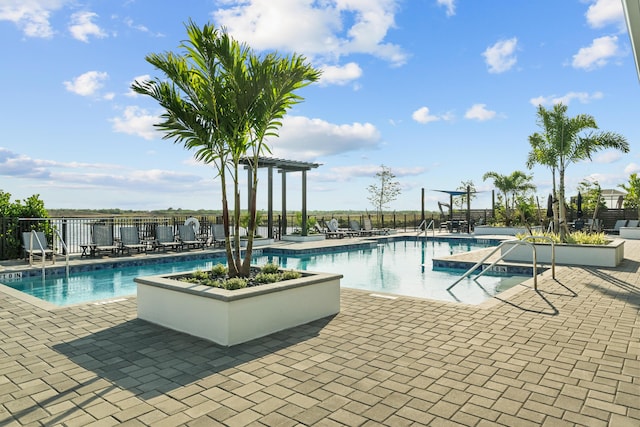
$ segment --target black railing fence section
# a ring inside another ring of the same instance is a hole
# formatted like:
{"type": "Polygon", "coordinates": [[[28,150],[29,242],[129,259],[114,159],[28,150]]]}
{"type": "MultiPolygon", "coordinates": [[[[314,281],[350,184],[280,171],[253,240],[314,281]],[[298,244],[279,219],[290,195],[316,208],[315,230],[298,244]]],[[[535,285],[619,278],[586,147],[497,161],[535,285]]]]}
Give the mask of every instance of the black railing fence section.
{"type": "MultiPolygon", "coordinates": [[[[152,239],[156,225],[172,226],[177,236],[179,225],[184,224],[190,218],[196,218],[198,226],[197,234],[207,239],[211,234],[211,224],[222,224],[222,217],[213,215],[207,216],[193,216],[177,215],[168,217],[143,217],[125,216],[66,218],[0,218],[0,260],[18,259],[23,257],[22,232],[34,230],[44,231],[50,245],[63,253],[62,246],[56,240],[58,234],[63,238],[70,255],[82,253],[81,246],[91,242],[91,229],[93,224],[105,224],[113,226],[113,237],[120,238],[120,227],[137,225],[141,239],[152,239]]],[[[391,228],[400,231],[416,231],[424,219],[429,223],[432,219],[437,230],[441,221],[449,219],[434,213],[429,213],[423,218],[420,213],[406,214],[386,213],[380,216],[363,214],[337,214],[327,213],[320,215],[310,215],[307,224],[309,228],[308,233],[313,233],[317,231],[316,227],[309,227],[314,224],[320,225],[333,219],[337,219],[340,228],[349,228],[350,221],[355,220],[362,224],[365,217],[370,219],[374,228],[391,228]]],[[[257,233],[262,237],[280,239],[283,234],[301,233],[300,214],[290,214],[284,222],[279,214],[272,220],[273,228],[269,230],[267,218],[261,218],[257,233]],[[282,229],[282,223],[286,223],[286,230],[282,229]]],[[[604,228],[611,228],[617,219],[635,219],[639,216],[636,210],[624,209],[610,209],[598,213],[599,218],[603,220],[604,228]]],[[[493,213],[489,209],[472,209],[470,215],[473,224],[489,224],[493,213]]],[[[467,211],[454,211],[453,219],[466,219],[467,211]]],[[[246,233],[245,228],[240,227],[241,235],[246,233]]]]}

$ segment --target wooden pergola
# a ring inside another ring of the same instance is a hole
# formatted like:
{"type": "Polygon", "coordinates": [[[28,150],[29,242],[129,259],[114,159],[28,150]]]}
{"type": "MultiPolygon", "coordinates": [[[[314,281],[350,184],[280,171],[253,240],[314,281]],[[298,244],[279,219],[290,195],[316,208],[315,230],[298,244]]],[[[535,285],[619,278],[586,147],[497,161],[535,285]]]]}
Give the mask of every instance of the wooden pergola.
{"type": "Polygon", "coordinates": [[[248,206],[251,211],[251,202],[250,197],[252,189],[252,174],[253,168],[268,168],[268,237],[273,239],[273,170],[276,169],[282,176],[282,230],[286,230],[287,226],[286,207],[286,174],[290,172],[302,172],[302,228],[301,232],[303,236],[307,236],[307,171],[319,167],[320,163],[313,163],[275,158],[259,157],[256,165],[253,158],[246,157],[240,160],[240,164],[244,165],[248,172],[248,206]]]}

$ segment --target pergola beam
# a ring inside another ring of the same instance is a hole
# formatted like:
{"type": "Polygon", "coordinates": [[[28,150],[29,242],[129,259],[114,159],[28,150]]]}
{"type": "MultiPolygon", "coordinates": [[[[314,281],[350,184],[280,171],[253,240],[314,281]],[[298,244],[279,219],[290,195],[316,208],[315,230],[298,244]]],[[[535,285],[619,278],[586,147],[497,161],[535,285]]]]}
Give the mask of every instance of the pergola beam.
{"type": "Polygon", "coordinates": [[[240,164],[243,164],[248,171],[248,192],[249,194],[248,207],[251,211],[251,200],[250,196],[252,188],[252,171],[254,167],[258,168],[265,167],[269,168],[268,177],[268,234],[269,238],[273,238],[273,170],[275,167],[282,176],[282,227],[285,233],[287,225],[286,214],[287,210],[286,203],[286,174],[289,172],[302,172],[302,226],[301,235],[307,236],[307,171],[320,166],[320,164],[307,162],[274,158],[259,157],[256,163],[254,158],[247,157],[240,160],[240,164]]]}

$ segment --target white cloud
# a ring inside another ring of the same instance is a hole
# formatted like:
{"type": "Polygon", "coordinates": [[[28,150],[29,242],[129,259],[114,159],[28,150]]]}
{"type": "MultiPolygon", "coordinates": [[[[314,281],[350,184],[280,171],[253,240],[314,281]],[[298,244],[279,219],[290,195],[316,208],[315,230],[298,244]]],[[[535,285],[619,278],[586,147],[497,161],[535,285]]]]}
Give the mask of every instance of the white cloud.
{"type": "Polygon", "coordinates": [[[340,154],[352,151],[377,149],[380,144],[380,134],[374,125],[367,123],[357,123],[338,125],[319,119],[311,119],[306,117],[286,115],[283,122],[279,137],[269,141],[273,156],[284,158],[294,158],[302,160],[315,160],[320,157],[340,154]]]}
{"type": "Polygon", "coordinates": [[[71,15],[71,23],[69,27],[69,31],[75,39],[88,43],[90,35],[99,38],[104,38],[108,36],[99,26],[92,22],[98,15],[91,12],[78,12],[71,15]]]}
{"type": "Polygon", "coordinates": [[[352,81],[362,77],[362,70],[359,65],[353,62],[351,62],[342,66],[324,66],[320,67],[322,71],[321,79],[319,83],[322,85],[336,84],[337,85],[345,85],[352,81]]]}
{"type": "Polygon", "coordinates": [[[18,27],[27,37],[48,38],[52,37],[55,33],[49,21],[51,13],[60,9],[72,0],[2,0],[0,3],[0,21],[6,20],[15,23],[18,27]]]}
{"type": "Polygon", "coordinates": [[[595,156],[593,160],[596,163],[600,163],[607,164],[612,163],[618,160],[622,157],[622,153],[621,153],[617,151],[604,151],[595,156]]]}
{"type": "Polygon", "coordinates": [[[530,99],[531,104],[536,107],[540,105],[548,106],[562,103],[565,105],[569,105],[573,99],[578,100],[581,104],[586,104],[594,100],[602,99],[604,96],[602,92],[595,92],[590,94],[585,92],[570,92],[561,96],[541,96],[530,99]]]}
{"type": "Polygon", "coordinates": [[[501,73],[510,70],[515,65],[517,61],[515,54],[517,46],[517,38],[513,38],[499,41],[492,46],[488,47],[481,55],[485,57],[485,61],[488,66],[490,73],[501,73]]]}
{"type": "Polygon", "coordinates": [[[587,23],[593,28],[601,28],[609,24],[616,24],[622,28],[625,24],[625,20],[621,0],[592,0],[593,2],[589,7],[586,13],[587,23]]]}
{"type": "Polygon", "coordinates": [[[604,36],[599,38],[594,39],[591,46],[582,48],[573,57],[572,66],[575,68],[590,70],[605,66],[610,58],[618,55],[618,36],[604,36]]]}
{"type": "Polygon", "coordinates": [[[412,113],[412,118],[417,122],[423,124],[442,120],[449,121],[453,119],[453,115],[449,113],[444,114],[440,115],[432,115],[428,107],[425,106],[420,108],[412,113]]]}
{"type": "Polygon", "coordinates": [[[635,163],[629,163],[624,169],[624,173],[627,175],[629,175],[633,173],[640,173],[640,165],[639,165],[635,163]]]}
{"type": "Polygon", "coordinates": [[[95,95],[103,86],[103,82],[109,78],[107,72],[89,71],[73,79],[73,81],[65,81],[64,84],[67,90],[73,93],[83,96],[88,96],[95,95]]]}
{"type": "Polygon", "coordinates": [[[496,117],[496,111],[486,110],[486,104],[475,104],[467,110],[464,117],[471,120],[484,121],[492,119],[496,117]]]}
{"type": "Polygon", "coordinates": [[[444,6],[446,9],[446,14],[447,16],[451,16],[455,15],[455,0],[437,0],[437,4],[440,6],[444,6]]]}
{"type": "Polygon", "coordinates": [[[113,125],[113,130],[116,132],[139,136],[145,139],[150,140],[162,137],[161,133],[152,126],[160,121],[160,117],[149,114],[146,110],[136,106],[129,106],[125,108],[121,117],[117,117],[110,119],[113,125]]]}
{"type": "Polygon", "coordinates": [[[131,89],[131,86],[136,82],[143,82],[152,80],[151,76],[147,74],[144,75],[142,75],[134,77],[132,81],[130,83],[128,87],[128,91],[125,94],[125,96],[132,97],[134,98],[140,95],[131,89]]]}
{"type": "Polygon", "coordinates": [[[369,54],[390,62],[394,65],[401,65],[406,62],[407,54],[397,45],[385,41],[387,34],[395,25],[394,21],[398,0],[370,0],[364,1],[342,0],[326,0],[319,2],[308,0],[245,0],[224,2],[230,6],[213,12],[214,20],[219,26],[224,27],[237,39],[247,43],[257,50],[273,50],[294,51],[310,57],[330,58],[337,60],[343,56],[356,53],[369,54]]]}

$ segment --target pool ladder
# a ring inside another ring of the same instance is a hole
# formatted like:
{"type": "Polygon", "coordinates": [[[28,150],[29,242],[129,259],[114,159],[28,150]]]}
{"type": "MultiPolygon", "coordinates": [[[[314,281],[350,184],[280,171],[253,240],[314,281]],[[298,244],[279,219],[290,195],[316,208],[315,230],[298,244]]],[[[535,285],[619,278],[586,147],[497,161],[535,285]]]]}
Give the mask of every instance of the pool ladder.
{"type": "MultiPolygon", "coordinates": [[[[32,230],[30,234],[30,247],[34,247],[33,244],[34,238],[41,252],[42,262],[42,275],[43,279],[45,278],[46,266],[46,255],[45,248],[46,244],[45,242],[41,242],[35,230],[32,230]]],[[[54,228],[53,231],[61,243],[64,250],[66,260],[66,275],[69,276],[69,250],[58,230],[54,228]]],[[[52,263],[55,264],[55,248],[52,255],[52,263]]],[[[31,265],[33,265],[32,261],[32,257],[30,254],[29,260],[31,265]]]]}
{"type": "Polygon", "coordinates": [[[517,239],[504,241],[502,242],[479,261],[451,285],[447,289],[448,292],[450,290],[456,285],[465,278],[474,273],[476,269],[482,266],[485,261],[504,246],[509,245],[513,246],[507,250],[497,259],[488,266],[482,269],[482,271],[476,276],[479,277],[490,270],[509,253],[519,246],[528,246],[532,248],[533,254],[533,258],[532,262],[533,266],[533,272],[534,288],[537,292],[537,264],[536,249],[535,245],[530,242],[532,240],[544,240],[551,243],[551,260],[552,278],[555,278],[555,245],[552,239],[547,236],[528,236],[521,240],[517,239]]]}
{"type": "Polygon", "coordinates": [[[434,238],[435,236],[435,229],[434,220],[432,220],[427,224],[426,219],[422,221],[418,227],[418,234],[417,232],[416,237],[418,236],[424,232],[425,236],[426,238],[427,236],[427,232],[430,228],[432,230],[432,234],[434,238]]]}

